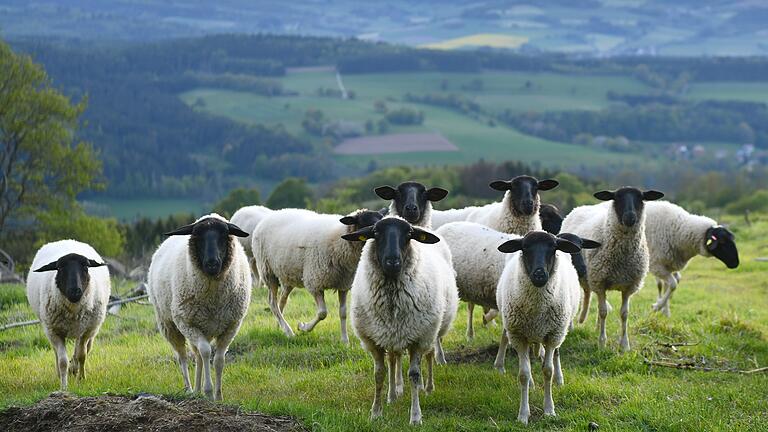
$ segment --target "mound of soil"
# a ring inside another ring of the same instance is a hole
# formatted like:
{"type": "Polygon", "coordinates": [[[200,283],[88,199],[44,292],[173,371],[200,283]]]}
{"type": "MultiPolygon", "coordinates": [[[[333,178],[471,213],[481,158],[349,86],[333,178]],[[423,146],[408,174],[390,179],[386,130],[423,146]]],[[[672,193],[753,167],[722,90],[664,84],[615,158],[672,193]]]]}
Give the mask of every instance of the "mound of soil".
{"type": "MultiPolygon", "coordinates": [[[[462,347],[455,351],[446,351],[445,354],[446,360],[450,363],[493,363],[495,359],[499,346],[498,344],[494,344],[485,347],[473,349],[462,347]]],[[[514,356],[514,349],[510,351],[514,356]]]]}
{"type": "Polygon", "coordinates": [[[289,417],[270,416],[254,413],[242,412],[239,408],[210,402],[202,399],[169,400],[150,395],[141,395],[133,397],[117,396],[80,397],[65,393],[54,393],[32,406],[23,408],[11,407],[0,413],[0,431],[9,432],[62,431],[92,432],[147,431],[276,431],[303,431],[304,429],[297,421],[289,417]]]}

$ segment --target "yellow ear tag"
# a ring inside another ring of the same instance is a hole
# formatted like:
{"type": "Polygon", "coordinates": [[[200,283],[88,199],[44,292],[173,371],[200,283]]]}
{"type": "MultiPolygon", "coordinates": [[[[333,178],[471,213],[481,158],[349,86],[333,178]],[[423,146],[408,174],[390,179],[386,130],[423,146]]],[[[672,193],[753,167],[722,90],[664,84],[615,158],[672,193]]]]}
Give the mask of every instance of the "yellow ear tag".
{"type": "Polygon", "coordinates": [[[424,233],[420,234],[420,238],[419,236],[420,241],[425,241],[427,238],[426,234],[422,234],[424,233]]]}
{"type": "Polygon", "coordinates": [[[361,235],[358,237],[360,241],[365,241],[368,239],[363,235],[361,235]]]}

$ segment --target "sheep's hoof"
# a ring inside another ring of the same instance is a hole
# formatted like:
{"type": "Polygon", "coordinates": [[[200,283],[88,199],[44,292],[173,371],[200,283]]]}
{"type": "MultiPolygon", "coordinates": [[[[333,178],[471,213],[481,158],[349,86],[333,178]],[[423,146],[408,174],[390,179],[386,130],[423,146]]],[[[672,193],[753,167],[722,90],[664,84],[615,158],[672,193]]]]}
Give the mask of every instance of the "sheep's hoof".
{"type": "Polygon", "coordinates": [[[422,423],[421,415],[417,417],[411,417],[410,421],[410,425],[421,425],[422,423]]]}
{"type": "Polygon", "coordinates": [[[308,324],[303,322],[299,322],[298,327],[299,330],[305,332],[309,332],[313,329],[308,324]]]}
{"type": "Polygon", "coordinates": [[[625,353],[630,351],[631,349],[628,340],[623,340],[620,342],[621,352],[625,353]]]}
{"type": "Polygon", "coordinates": [[[431,382],[424,387],[425,394],[431,394],[434,390],[434,386],[431,382]]]}
{"type": "Polygon", "coordinates": [[[495,369],[501,374],[505,374],[505,368],[502,364],[502,366],[494,365],[495,369]]]}
{"type": "Polygon", "coordinates": [[[377,406],[379,407],[373,407],[371,411],[370,420],[374,420],[382,416],[383,410],[381,406],[377,406]]]}
{"type": "Polygon", "coordinates": [[[523,424],[526,425],[528,424],[528,416],[527,414],[523,415],[522,414],[518,416],[518,421],[523,424]]]}
{"type": "Polygon", "coordinates": [[[556,413],[555,413],[554,409],[551,409],[551,411],[545,410],[544,412],[544,416],[552,417],[556,417],[556,413]]]}

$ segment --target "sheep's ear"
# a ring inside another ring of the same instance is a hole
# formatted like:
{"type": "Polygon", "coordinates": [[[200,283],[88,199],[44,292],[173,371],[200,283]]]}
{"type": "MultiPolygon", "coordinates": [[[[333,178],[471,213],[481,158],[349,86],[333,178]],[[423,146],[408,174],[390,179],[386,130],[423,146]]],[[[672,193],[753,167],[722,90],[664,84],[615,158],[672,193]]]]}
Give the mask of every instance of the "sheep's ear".
{"type": "Polygon", "coordinates": [[[415,240],[421,243],[429,244],[433,244],[439,242],[440,238],[433,234],[427,231],[414,227],[410,237],[413,240],[415,240]]]}
{"type": "Polygon", "coordinates": [[[427,200],[432,201],[439,201],[446,197],[449,192],[445,189],[437,187],[433,187],[426,191],[426,196],[427,200]]]}
{"type": "Polygon", "coordinates": [[[41,272],[54,271],[58,270],[57,263],[57,261],[54,261],[41,267],[33,271],[36,272],[41,272]]]}
{"type": "Polygon", "coordinates": [[[101,263],[91,259],[88,259],[88,267],[99,267],[108,265],[105,263],[107,262],[101,262],[101,263]]]}
{"type": "Polygon", "coordinates": [[[559,185],[559,182],[553,179],[545,179],[547,180],[542,180],[538,182],[538,186],[537,184],[539,190],[545,191],[553,189],[559,185]]]}
{"type": "Polygon", "coordinates": [[[582,239],[582,242],[581,249],[593,249],[597,248],[601,246],[601,243],[597,242],[597,241],[586,239],[582,239]]]}
{"type": "Polygon", "coordinates": [[[388,200],[395,199],[397,193],[396,189],[388,185],[380,186],[374,189],[375,194],[383,199],[388,200]]]}
{"type": "Polygon", "coordinates": [[[191,235],[195,224],[193,222],[192,224],[186,225],[179,228],[175,230],[165,233],[163,234],[167,236],[182,235],[191,235]]]}
{"type": "Polygon", "coordinates": [[[559,250],[570,254],[577,253],[581,251],[581,247],[567,240],[561,238],[557,238],[556,241],[557,246],[557,250],[559,250]]]}
{"type": "Polygon", "coordinates": [[[615,195],[615,193],[610,191],[604,191],[595,192],[593,196],[599,200],[604,201],[609,201],[614,199],[615,195]]]}
{"type": "Polygon", "coordinates": [[[239,237],[248,237],[250,234],[244,231],[236,225],[231,223],[227,223],[228,227],[228,234],[239,237]]]}
{"type": "Polygon", "coordinates": [[[339,220],[342,224],[347,225],[355,225],[357,222],[357,217],[351,216],[344,216],[339,220]]]}
{"type": "Polygon", "coordinates": [[[373,226],[368,226],[357,231],[340,236],[343,239],[349,241],[366,241],[371,238],[373,238],[373,226]]]}
{"type": "Polygon", "coordinates": [[[664,197],[664,194],[661,192],[653,190],[642,192],[643,200],[647,201],[651,201],[660,199],[664,197]]]}
{"type": "Polygon", "coordinates": [[[389,207],[383,207],[377,212],[383,217],[388,215],[389,213],[389,207]]]}
{"type": "Polygon", "coordinates": [[[513,239],[505,242],[498,246],[498,250],[503,253],[513,253],[521,250],[523,245],[522,239],[513,239]]]}
{"type": "Polygon", "coordinates": [[[500,180],[497,180],[490,183],[489,187],[495,190],[501,191],[505,191],[509,190],[511,183],[512,182],[500,180]]]}

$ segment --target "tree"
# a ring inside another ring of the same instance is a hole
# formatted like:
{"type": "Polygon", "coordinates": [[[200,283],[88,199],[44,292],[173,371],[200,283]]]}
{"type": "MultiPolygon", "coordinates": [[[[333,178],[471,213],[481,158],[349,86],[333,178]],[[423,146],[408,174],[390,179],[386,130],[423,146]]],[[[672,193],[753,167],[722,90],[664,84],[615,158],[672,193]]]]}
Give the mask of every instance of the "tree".
{"type": "Polygon", "coordinates": [[[35,247],[39,247],[46,243],[64,238],[72,238],[90,244],[103,256],[115,257],[122,254],[125,243],[125,237],[121,228],[115,219],[105,219],[87,215],[77,206],[68,209],[60,208],[51,210],[40,215],[39,220],[42,226],[41,230],[37,232],[37,239],[35,247]]]}
{"type": "Polygon", "coordinates": [[[0,136],[0,233],[10,218],[22,218],[42,215],[49,211],[72,206],[78,193],[84,190],[104,187],[100,180],[101,164],[90,145],[76,140],[78,119],[87,105],[84,100],[74,104],[54,88],[45,71],[28,57],[14,54],[7,44],[0,42],[0,136]]]}
{"type": "Polygon", "coordinates": [[[213,207],[213,211],[227,218],[231,218],[232,214],[240,208],[244,206],[260,204],[260,193],[258,189],[237,188],[232,190],[213,207]]]}
{"type": "Polygon", "coordinates": [[[266,202],[267,207],[274,209],[291,208],[302,208],[307,207],[313,196],[312,191],[304,179],[289,177],[275,187],[266,202]]]}

